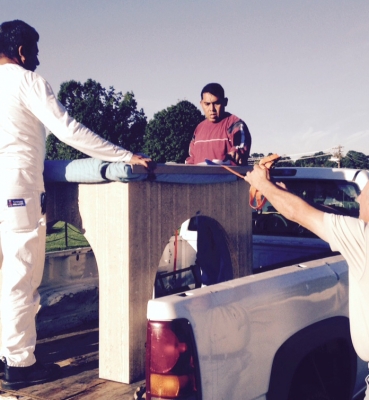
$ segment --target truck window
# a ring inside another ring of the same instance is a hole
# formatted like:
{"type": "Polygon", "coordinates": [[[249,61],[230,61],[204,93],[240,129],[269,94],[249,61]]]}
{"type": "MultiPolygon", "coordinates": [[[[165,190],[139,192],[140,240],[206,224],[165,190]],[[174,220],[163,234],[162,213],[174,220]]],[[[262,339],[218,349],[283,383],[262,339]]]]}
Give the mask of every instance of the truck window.
{"type": "MultiPolygon", "coordinates": [[[[325,212],[355,217],[359,217],[359,205],[356,200],[360,192],[356,184],[351,182],[335,180],[311,180],[303,179],[299,180],[285,179],[278,179],[279,182],[283,182],[288,190],[300,197],[315,207],[325,212]]],[[[265,235],[284,236],[316,237],[314,234],[297,224],[288,220],[278,213],[271,204],[267,201],[262,210],[253,212],[253,234],[265,235]]]]}

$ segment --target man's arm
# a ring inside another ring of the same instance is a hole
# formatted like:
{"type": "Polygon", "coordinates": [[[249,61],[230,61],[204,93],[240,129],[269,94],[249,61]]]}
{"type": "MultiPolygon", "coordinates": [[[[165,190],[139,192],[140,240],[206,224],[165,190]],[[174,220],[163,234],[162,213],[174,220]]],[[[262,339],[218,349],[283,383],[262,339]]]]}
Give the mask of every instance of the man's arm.
{"type": "Polygon", "coordinates": [[[189,155],[186,159],[185,162],[185,164],[194,164],[194,148],[195,138],[195,134],[194,134],[191,141],[189,145],[189,155]]]}
{"type": "Polygon", "coordinates": [[[57,100],[51,87],[44,79],[36,75],[32,88],[29,92],[28,97],[28,108],[58,139],[84,153],[92,157],[106,161],[115,162],[121,161],[135,165],[141,165],[149,169],[153,167],[151,159],[131,152],[106,140],[83,125],[70,116],[64,106],[57,100]]]}
{"type": "Polygon", "coordinates": [[[327,233],[324,228],[324,224],[323,220],[324,216],[324,212],[320,211],[313,207],[297,196],[278,186],[271,182],[268,169],[264,169],[257,165],[255,165],[253,171],[246,174],[245,179],[248,183],[256,188],[265,196],[275,209],[288,219],[301,225],[309,230],[324,240],[328,241],[327,233]]]}
{"type": "Polygon", "coordinates": [[[247,161],[249,157],[251,146],[251,135],[246,124],[241,120],[237,121],[230,129],[232,147],[226,156],[225,161],[230,160],[237,165],[247,165],[247,161]]]}

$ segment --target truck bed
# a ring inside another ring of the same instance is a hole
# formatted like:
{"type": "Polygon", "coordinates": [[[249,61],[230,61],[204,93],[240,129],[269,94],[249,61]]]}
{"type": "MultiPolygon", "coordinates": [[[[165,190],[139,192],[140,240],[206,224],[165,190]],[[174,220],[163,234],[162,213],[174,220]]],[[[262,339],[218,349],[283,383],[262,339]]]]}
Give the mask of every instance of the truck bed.
{"type": "MultiPolygon", "coordinates": [[[[188,320],[192,327],[196,343],[201,377],[202,396],[202,400],[225,399],[231,393],[237,398],[262,400],[268,391],[270,375],[276,352],[287,340],[310,326],[320,326],[321,321],[348,319],[348,274],[347,265],[342,256],[338,255],[288,266],[269,271],[240,278],[187,292],[150,300],[148,304],[148,319],[152,321],[167,321],[180,318],[188,320]]],[[[358,393],[368,370],[363,362],[358,365],[357,383],[354,393],[358,393]]],[[[328,332],[325,327],[321,332],[328,332]]]]}

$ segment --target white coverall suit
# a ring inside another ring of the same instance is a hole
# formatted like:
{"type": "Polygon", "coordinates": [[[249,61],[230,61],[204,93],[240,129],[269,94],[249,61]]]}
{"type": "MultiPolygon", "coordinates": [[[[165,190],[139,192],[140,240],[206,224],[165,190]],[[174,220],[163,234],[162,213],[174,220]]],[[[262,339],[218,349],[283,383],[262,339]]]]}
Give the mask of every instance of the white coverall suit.
{"type": "Polygon", "coordinates": [[[6,359],[8,366],[31,366],[35,361],[34,352],[36,341],[35,316],[39,306],[39,296],[37,289],[41,282],[44,267],[46,223],[41,211],[41,196],[44,191],[43,174],[46,132],[45,126],[61,140],[92,157],[112,162],[121,161],[129,163],[132,153],[103,139],[70,117],[63,106],[59,103],[48,83],[37,74],[15,64],[0,65],[0,180],[1,184],[0,205],[0,265],[2,269],[1,311],[2,341],[1,357],[6,359]]]}

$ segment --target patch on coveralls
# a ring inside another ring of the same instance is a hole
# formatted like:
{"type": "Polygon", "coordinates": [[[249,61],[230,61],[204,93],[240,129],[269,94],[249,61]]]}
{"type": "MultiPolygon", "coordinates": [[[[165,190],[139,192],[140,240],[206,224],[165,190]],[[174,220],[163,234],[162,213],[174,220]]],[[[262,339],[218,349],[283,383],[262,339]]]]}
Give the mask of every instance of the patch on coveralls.
{"type": "Polygon", "coordinates": [[[8,207],[19,207],[26,206],[25,200],[23,199],[8,199],[7,202],[8,207]]]}

